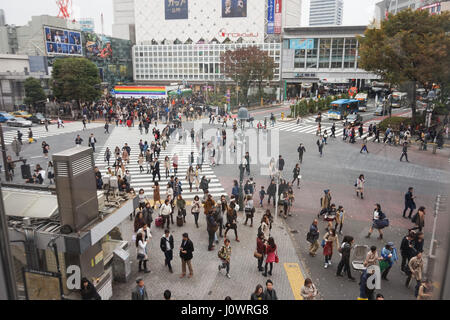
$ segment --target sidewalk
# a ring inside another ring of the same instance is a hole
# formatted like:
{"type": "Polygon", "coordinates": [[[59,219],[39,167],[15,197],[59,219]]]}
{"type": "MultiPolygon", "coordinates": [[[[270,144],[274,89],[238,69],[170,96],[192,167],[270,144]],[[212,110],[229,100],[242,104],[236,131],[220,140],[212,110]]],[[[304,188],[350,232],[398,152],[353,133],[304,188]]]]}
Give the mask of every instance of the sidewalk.
{"type": "Polygon", "coordinates": [[[171,231],[174,237],[175,244],[172,264],[174,273],[170,273],[164,265],[164,255],[158,246],[164,230],[151,225],[152,237],[150,245],[148,266],[152,273],[146,274],[137,272],[136,250],[135,245],[131,240],[132,236],[133,222],[128,220],[123,222],[121,227],[123,239],[129,241],[129,250],[132,262],[132,274],[128,283],[113,283],[113,300],[130,300],[131,292],[135,286],[135,280],[137,276],[143,276],[150,300],[162,300],[164,290],[169,289],[176,300],[222,300],[228,295],[234,300],[249,300],[257,284],[265,285],[266,279],[271,279],[274,283],[274,287],[280,300],[291,300],[300,298],[299,292],[306,276],[301,272],[302,266],[297,256],[290,236],[280,220],[273,225],[272,234],[277,244],[280,262],[274,265],[272,277],[263,277],[261,273],[257,271],[257,259],[253,257],[256,246],[256,234],[263,211],[258,207],[255,215],[253,228],[243,225],[245,218],[242,213],[238,213],[238,235],[241,242],[236,243],[233,229],[228,234],[232,249],[230,274],[232,279],[225,278],[225,271],[218,272],[219,259],[217,253],[223,243],[223,238],[219,238],[219,243],[213,251],[207,251],[208,241],[205,217],[202,212],[199,221],[200,228],[196,228],[189,207],[187,211],[187,223],[182,228],[171,224],[171,231]],[[178,252],[183,232],[188,233],[194,245],[193,261],[194,277],[180,279],[181,269],[181,263],[178,252]]]}

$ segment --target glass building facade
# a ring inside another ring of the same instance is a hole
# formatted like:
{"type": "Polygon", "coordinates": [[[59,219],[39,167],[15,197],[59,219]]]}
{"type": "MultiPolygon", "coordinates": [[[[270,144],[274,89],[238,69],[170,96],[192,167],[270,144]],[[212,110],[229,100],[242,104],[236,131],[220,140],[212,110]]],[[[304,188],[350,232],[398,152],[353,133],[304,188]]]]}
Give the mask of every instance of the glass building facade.
{"type": "Polygon", "coordinates": [[[220,66],[220,60],[221,54],[228,50],[232,51],[239,48],[243,48],[251,46],[255,46],[268,53],[274,59],[275,63],[274,77],[273,81],[280,81],[280,75],[281,43],[266,43],[262,44],[246,43],[230,43],[228,44],[181,44],[159,45],[137,45],[133,47],[134,77],[135,81],[144,81],[149,82],[153,81],[166,82],[180,81],[184,80],[193,82],[218,81],[229,81],[222,73],[220,66]]]}
{"type": "Polygon", "coordinates": [[[340,37],[338,38],[324,38],[302,39],[285,39],[283,43],[283,49],[287,50],[289,49],[294,50],[294,69],[358,69],[358,40],[354,37],[340,37]],[[291,44],[304,43],[307,41],[309,43],[301,48],[291,44]]]}

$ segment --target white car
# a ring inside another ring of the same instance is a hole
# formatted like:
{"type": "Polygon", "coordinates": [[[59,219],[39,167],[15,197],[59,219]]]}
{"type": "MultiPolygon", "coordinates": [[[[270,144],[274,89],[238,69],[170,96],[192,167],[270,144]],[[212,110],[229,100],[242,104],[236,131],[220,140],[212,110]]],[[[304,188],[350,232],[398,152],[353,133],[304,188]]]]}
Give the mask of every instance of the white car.
{"type": "Polygon", "coordinates": [[[32,126],[32,122],[23,118],[19,118],[15,117],[15,118],[10,119],[6,121],[7,126],[24,127],[30,127],[32,126]]]}

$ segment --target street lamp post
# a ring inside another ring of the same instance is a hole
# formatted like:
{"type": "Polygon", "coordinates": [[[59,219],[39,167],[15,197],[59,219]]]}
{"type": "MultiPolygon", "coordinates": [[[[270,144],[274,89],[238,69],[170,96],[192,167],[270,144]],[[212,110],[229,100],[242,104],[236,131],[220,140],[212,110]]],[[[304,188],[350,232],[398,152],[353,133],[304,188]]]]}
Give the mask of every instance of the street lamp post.
{"type": "Polygon", "coordinates": [[[248,109],[243,107],[239,109],[238,114],[238,119],[240,120],[241,124],[241,156],[239,168],[240,170],[240,177],[239,198],[239,210],[241,213],[244,209],[243,210],[244,204],[243,183],[243,179],[244,173],[243,175],[244,166],[243,162],[244,150],[244,143],[245,121],[250,118],[249,117],[248,109]]]}

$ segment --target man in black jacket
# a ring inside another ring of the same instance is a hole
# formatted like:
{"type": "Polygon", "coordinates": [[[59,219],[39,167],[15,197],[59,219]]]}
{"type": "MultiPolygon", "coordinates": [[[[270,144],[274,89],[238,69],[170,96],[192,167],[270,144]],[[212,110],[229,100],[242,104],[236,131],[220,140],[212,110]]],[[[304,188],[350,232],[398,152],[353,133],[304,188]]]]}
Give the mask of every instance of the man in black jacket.
{"type": "Polygon", "coordinates": [[[208,251],[211,251],[216,247],[212,244],[214,243],[215,235],[216,230],[217,232],[218,226],[218,225],[214,217],[214,211],[216,210],[215,206],[212,211],[209,212],[206,218],[207,222],[207,229],[209,242],[208,243],[208,251]]]}
{"type": "Polygon", "coordinates": [[[414,233],[410,232],[402,239],[400,247],[400,251],[402,258],[401,267],[401,271],[408,273],[407,265],[412,255],[411,255],[415,250],[413,247],[412,241],[414,238],[414,233]]]}
{"type": "Polygon", "coordinates": [[[268,199],[268,204],[270,204],[270,199],[273,198],[273,204],[275,208],[276,186],[276,184],[274,180],[272,180],[270,185],[269,185],[267,189],[268,199]]]}
{"type": "Polygon", "coordinates": [[[279,155],[278,164],[278,169],[281,173],[282,172],[285,164],[285,162],[281,155],[279,155]]]}
{"type": "Polygon", "coordinates": [[[180,247],[180,257],[182,261],[182,274],[179,278],[184,278],[186,274],[186,263],[188,266],[190,274],[189,273],[188,278],[191,278],[193,275],[193,270],[192,266],[191,261],[193,257],[194,246],[192,242],[189,238],[188,233],[184,233],[183,236],[182,243],[180,247]]]}
{"type": "Polygon", "coordinates": [[[303,155],[306,151],[306,150],[302,143],[301,142],[297,150],[299,154],[299,162],[302,163],[303,155]]]}
{"type": "Polygon", "coordinates": [[[160,247],[162,251],[165,255],[165,265],[168,266],[170,273],[174,273],[173,272],[171,264],[171,260],[173,259],[173,255],[174,241],[173,237],[168,229],[166,229],[165,232],[160,241],[160,247]]]}
{"type": "Polygon", "coordinates": [[[410,211],[408,217],[410,220],[413,211],[416,207],[416,205],[414,201],[415,196],[413,196],[413,187],[409,187],[408,190],[408,191],[405,195],[405,207],[403,213],[403,218],[407,218],[406,217],[405,215],[407,210],[410,209],[410,211]]]}
{"type": "Polygon", "coordinates": [[[154,166],[152,174],[153,176],[153,182],[155,182],[156,175],[157,177],[158,175],[158,180],[159,182],[161,178],[160,173],[160,162],[159,164],[158,158],[155,158],[154,166]]]}
{"type": "Polygon", "coordinates": [[[96,137],[95,139],[94,134],[91,134],[89,138],[89,147],[92,147],[94,154],[95,152],[95,145],[97,142],[96,137]]]}
{"type": "Polygon", "coordinates": [[[266,289],[263,294],[263,300],[278,300],[278,298],[276,292],[273,288],[273,283],[269,278],[266,282],[266,289]]]}

